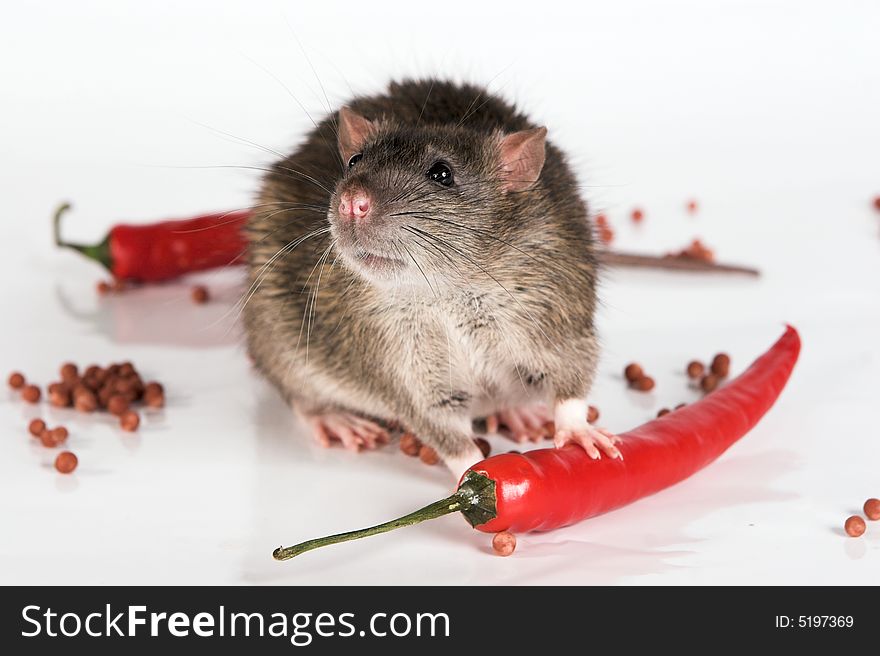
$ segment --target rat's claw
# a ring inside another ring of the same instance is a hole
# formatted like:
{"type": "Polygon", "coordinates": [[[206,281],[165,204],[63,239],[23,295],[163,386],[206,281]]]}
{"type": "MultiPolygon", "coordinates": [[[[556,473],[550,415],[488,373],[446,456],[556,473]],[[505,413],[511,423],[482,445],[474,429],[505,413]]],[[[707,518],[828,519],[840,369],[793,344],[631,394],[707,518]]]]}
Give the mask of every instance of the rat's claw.
{"type": "Polygon", "coordinates": [[[615,445],[619,439],[608,431],[603,429],[597,429],[591,426],[557,430],[554,439],[555,447],[560,448],[569,443],[576,443],[582,446],[591,458],[599,460],[602,451],[611,458],[622,459],[622,455],[615,445]]]}
{"type": "Polygon", "coordinates": [[[511,411],[503,411],[500,415],[501,422],[509,431],[510,436],[517,442],[522,443],[528,436],[528,431],[519,413],[511,411]]]}
{"type": "Polygon", "coordinates": [[[307,420],[319,445],[326,448],[331,446],[333,442],[340,442],[346,449],[357,452],[363,449],[373,449],[390,441],[390,437],[386,429],[374,422],[350,413],[340,412],[333,412],[310,416],[307,420]]]}
{"type": "Polygon", "coordinates": [[[622,442],[621,438],[607,429],[599,427],[595,429],[600,433],[605,436],[610,440],[612,444],[617,444],[622,442]]]}
{"type": "Polygon", "coordinates": [[[552,420],[552,415],[544,404],[538,404],[531,406],[527,406],[504,409],[486,418],[487,433],[500,433],[519,443],[527,441],[537,442],[545,435],[547,422],[552,420]]]}
{"type": "Polygon", "coordinates": [[[386,429],[378,424],[362,418],[354,416],[351,429],[361,439],[362,445],[369,449],[373,449],[382,444],[386,444],[390,441],[390,437],[386,429]]]}
{"type": "Polygon", "coordinates": [[[541,440],[544,434],[544,424],[547,418],[544,414],[530,408],[525,408],[521,410],[520,416],[523,422],[526,426],[528,430],[528,439],[533,442],[537,442],[541,440]]]}
{"type": "Polygon", "coordinates": [[[358,452],[363,444],[363,440],[361,436],[353,431],[348,423],[335,417],[331,417],[327,421],[326,425],[331,435],[339,440],[346,449],[353,451],[358,452]]]}
{"type": "Polygon", "coordinates": [[[311,420],[310,423],[313,433],[315,439],[322,448],[329,448],[331,445],[331,438],[324,426],[320,421],[311,420]]]}

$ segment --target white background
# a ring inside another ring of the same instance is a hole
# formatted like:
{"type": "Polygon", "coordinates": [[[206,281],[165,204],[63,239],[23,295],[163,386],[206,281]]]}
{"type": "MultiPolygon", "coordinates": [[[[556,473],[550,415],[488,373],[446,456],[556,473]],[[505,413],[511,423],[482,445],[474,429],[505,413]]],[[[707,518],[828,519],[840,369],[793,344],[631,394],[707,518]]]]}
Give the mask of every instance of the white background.
{"type": "Polygon", "coordinates": [[[220,2],[30,2],[7,6],[0,21],[0,166],[3,302],[0,363],[45,385],[66,359],[85,364],[129,359],[168,388],[166,411],[148,415],[138,435],[123,434],[106,418],[28,406],[0,392],[0,580],[4,583],[441,583],[690,583],[880,583],[880,524],[856,541],[842,536],[843,520],[880,491],[878,409],[880,370],[880,216],[869,203],[880,188],[880,6],[875,2],[458,2],[451,0],[348,3],[325,1],[294,3],[220,2]],[[765,275],[758,280],[615,270],[603,281],[600,323],[605,351],[593,398],[607,426],[620,432],[651,418],[660,407],[697,399],[681,372],[686,361],[727,350],[737,372],[776,338],[786,320],[800,328],[805,348],[789,388],[760,426],[709,468],[679,486],[611,514],[547,534],[523,535],[513,558],[492,557],[488,538],[454,517],[278,564],[269,555],[277,545],[389,519],[449,493],[452,479],[390,448],[360,456],[313,446],[274,391],[249,370],[232,307],[241,293],[241,270],[220,272],[99,301],[93,289],[101,270],[51,246],[48,218],[58,200],[75,201],[65,229],[68,239],[97,240],[118,220],[144,221],[248,206],[260,172],[236,166],[262,166],[297,142],[326,105],[316,74],[334,108],[354,91],[372,93],[396,76],[433,74],[474,80],[523,104],[570,154],[593,208],[608,211],[622,248],[661,253],[700,235],[726,261],[758,265],[765,275]],[[81,467],[67,478],[52,470],[53,454],[27,437],[26,421],[37,414],[67,424],[81,467]],[[631,358],[641,361],[659,382],[651,395],[626,391],[619,372],[631,358]],[[196,278],[211,286],[216,302],[194,307],[187,292],[196,278]],[[637,203],[647,211],[643,227],[633,227],[626,216],[637,203]],[[702,204],[696,218],[683,211],[690,196],[702,204]]]}

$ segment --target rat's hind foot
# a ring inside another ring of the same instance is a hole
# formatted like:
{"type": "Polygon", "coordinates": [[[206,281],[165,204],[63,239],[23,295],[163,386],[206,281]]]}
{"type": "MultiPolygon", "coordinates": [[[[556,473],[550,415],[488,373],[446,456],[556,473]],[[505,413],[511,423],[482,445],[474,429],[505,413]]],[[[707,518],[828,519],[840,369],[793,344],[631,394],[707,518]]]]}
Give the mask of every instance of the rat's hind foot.
{"type": "Polygon", "coordinates": [[[536,442],[542,439],[548,433],[548,424],[553,421],[553,415],[545,404],[533,404],[535,405],[505,409],[487,417],[486,422],[487,432],[492,433],[498,432],[519,443],[529,440],[536,442]]]}
{"type": "Polygon", "coordinates": [[[311,426],[315,440],[323,447],[328,448],[335,442],[339,442],[347,449],[354,451],[360,451],[364,449],[372,449],[389,442],[390,438],[387,430],[377,423],[350,413],[339,411],[307,416],[305,420],[311,426]]]}

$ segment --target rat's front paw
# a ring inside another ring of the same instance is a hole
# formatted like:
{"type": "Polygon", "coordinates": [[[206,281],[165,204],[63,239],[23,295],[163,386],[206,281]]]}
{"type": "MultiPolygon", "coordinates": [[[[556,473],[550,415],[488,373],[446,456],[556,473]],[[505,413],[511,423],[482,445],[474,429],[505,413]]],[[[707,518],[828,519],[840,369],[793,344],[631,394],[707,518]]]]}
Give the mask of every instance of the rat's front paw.
{"type": "Polygon", "coordinates": [[[554,444],[558,449],[569,443],[576,443],[583,447],[591,458],[596,459],[600,458],[603,451],[609,457],[622,459],[622,455],[615,445],[620,442],[620,438],[609,431],[586,424],[587,425],[571,428],[557,428],[554,438],[554,444]]]}
{"type": "Polygon", "coordinates": [[[604,429],[595,428],[587,421],[588,411],[588,406],[585,400],[581,399],[558,400],[555,406],[555,428],[554,443],[558,449],[572,442],[581,445],[593,459],[601,458],[601,451],[613,458],[623,458],[614,444],[620,441],[617,436],[604,429]]]}
{"type": "Polygon", "coordinates": [[[380,445],[388,443],[390,438],[387,430],[377,423],[350,413],[342,412],[330,412],[322,414],[307,416],[306,420],[312,429],[315,440],[323,447],[329,447],[335,442],[339,442],[347,449],[354,451],[360,451],[364,449],[373,449],[380,445]]]}

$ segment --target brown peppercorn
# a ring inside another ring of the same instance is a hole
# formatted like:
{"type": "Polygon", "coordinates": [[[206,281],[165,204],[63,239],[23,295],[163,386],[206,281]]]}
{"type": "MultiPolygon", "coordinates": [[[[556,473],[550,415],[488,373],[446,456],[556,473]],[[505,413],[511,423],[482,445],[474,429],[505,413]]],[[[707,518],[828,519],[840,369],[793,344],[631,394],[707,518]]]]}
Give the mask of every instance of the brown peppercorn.
{"type": "Polygon", "coordinates": [[[107,409],[112,415],[121,416],[129,409],[129,402],[127,398],[121,395],[117,394],[110,397],[107,403],[107,409]]]}
{"type": "Polygon", "coordinates": [[[434,449],[427,445],[422,445],[421,450],[420,448],[419,456],[422,462],[428,465],[436,465],[440,460],[439,456],[434,449]]]}
{"type": "Polygon", "coordinates": [[[99,379],[95,376],[86,376],[80,379],[79,384],[91,391],[96,392],[100,389],[101,385],[99,379]]]}
{"type": "Polygon", "coordinates": [[[137,398],[140,398],[143,394],[145,390],[145,386],[140,376],[136,373],[128,378],[131,385],[132,390],[135,394],[137,398]]]}
{"type": "Polygon", "coordinates": [[[594,406],[590,405],[588,408],[587,419],[589,423],[595,423],[599,418],[600,414],[598,409],[594,406]]]}
{"type": "Polygon", "coordinates": [[[144,387],[144,395],[157,392],[164,395],[164,388],[159,382],[153,381],[149,381],[144,387]]]}
{"type": "Polygon", "coordinates": [[[143,400],[146,406],[152,408],[162,408],[165,404],[164,394],[160,392],[155,392],[149,393],[145,392],[143,396],[143,400]]]}
{"type": "Polygon", "coordinates": [[[22,390],[21,396],[23,400],[29,403],[38,403],[41,397],[41,392],[40,388],[35,385],[26,385],[22,390]]]}
{"type": "Polygon", "coordinates": [[[483,458],[487,458],[491,452],[491,446],[485,438],[481,437],[474,438],[474,444],[478,447],[482,454],[483,458]]]}
{"type": "Polygon", "coordinates": [[[99,407],[106,408],[110,399],[115,393],[113,389],[111,384],[105,383],[100,389],[97,394],[97,399],[99,407]]]}
{"type": "Polygon", "coordinates": [[[78,368],[76,364],[72,363],[65,363],[60,369],[60,374],[63,381],[72,380],[78,378],[79,374],[78,368]]]}
{"type": "Polygon", "coordinates": [[[663,408],[659,410],[657,414],[657,418],[661,417],[672,412],[667,408],[663,408]]]}
{"type": "Polygon", "coordinates": [[[26,380],[24,376],[19,372],[14,372],[10,374],[8,381],[9,386],[13,389],[20,389],[25,386],[26,380]]]}
{"type": "Polygon", "coordinates": [[[133,376],[123,378],[117,378],[114,387],[116,392],[127,396],[131,394],[132,395],[137,396],[137,382],[133,376]]]}
{"type": "Polygon", "coordinates": [[[865,514],[868,519],[873,521],[880,520],[880,499],[876,498],[869,498],[864,504],[863,509],[865,514]]]}
{"type": "Polygon", "coordinates": [[[53,431],[47,428],[42,431],[39,438],[43,446],[47,448],[54,448],[57,444],[53,431]]]}
{"type": "Polygon", "coordinates": [[[636,390],[646,392],[651,390],[655,387],[655,383],[654,379],[648,376],[643,376],[633,382],[631,386],[636,390]]]}
{"type": "Polygon", "coordinates": [[[711,372],[722,378],[728,376],[730,365],[730,357],[724,353],[718,353],[713,359],[711,366],[711,372]]]}
{"type": "MultiPolygon", "coordinates": [[[[72,387],[72,395],[74,399],[79,395],[85,393],[90,393],[93,391],[91,389],[81,382],[72,387]]],[[[57,384],[64,388],[67,388],[62,384],[57,384]]],[[[52,387],[50,385],[50,392],[52,391],[52,387]]]]}
{"type": "Polygon", "coordinates": [[[102,296],[107,295],[112,289],[111,285],[107,281],[101,280],[96,285],[96,289],[98,294],[102,296]]]}
{"type": "Polygon", "coordinates": [[[56,444],[60,444],[67,440],[69,433],[65,426],[58,426],[50,431],[53,438],[56,444]]]}
{"type": "Polygon", "coordinates": [[[118,371],[118,375],[122,377],[127,377],[137,374],[133,364],[127,361],[120,365],[118,371]]]}
{"type": "Polygon", "coordinates": [[[96,410],[98,405],[96,397],[93,392],[86,390],[82,390],[74,396],[74,406],[78,411],[90,413],[96,410]]]}
{"type": "Polygon", "coordinates": [[[720,382],[720,377],[713,373],[704,375],[700,382],[700,386],[703,391],[707,393],[711,392],[717,388],[720,382]]]}
{"type": "Polygon", "coordinates": [[[492,541],[492,546],[496,555],[507,557],[515,551],[516,545],[516,539],[515,535],[507,531],[502,531],[494,535],[492,541]]]}
{"type": "Polygon", "coordinates": [[[53,406],[60,407],[70,407],[72,400],[71,394],[64,386],[50,390],[49,397],[50,402],[53,406]]]}
{"type": "Polygon", "coordinates": [[[201,304],[206,303],[209,299],[209,293],[207,288],[203,286],[196,286],[192,288],[191,295],[192,301],[197,304],[201,304]]]}
{"type": "Polygon", "coordinates": [[[695,380],[700,378],[704,374],[705,370],[705,366],[701,362],[697,361],[692,361],[688,363],[686,370],[688,377],[695,380]]]}
{"type": "Polygon", "coordinates": [[[68,451],[64,451],[59,453],[55,461],[55,468],[61,473],[67,474],[73,472],[76,468],[78,464],[78,459],[76,455],[68,451]]]}
{"type": "MultiPolygon", "coordinates": [[[[409,456],[414,457],[419,456],[421,447],[421,443],[415,435],[411,433],[405,433],[401,436],[399,445],[402,452],[409,456]]],[[[150,406],[150,401],[154,398],[161,397],[161,394],[146,396],[146,403],[150,406]]]]}
{"type": "Polygon", "coordinates": [[[131,410],[127,410],[120,416],[120,425],[123,430],[130,432],[137,431],[140,422],[140,418],[137,412],[131,410]]]}
{"type": "Polygon", "coordinates": [[[635,363],[630,363],[632,364],[627,365],[624,371],[624,375],[627,381],[631,383],[635,382],[639,379],[644,376],[644,373],[641,366],[635,363]]]}
{"type": "Polygon", "coordinates": [[[29,423],[28,428],[29,431],[32,436],[37,437],[41,435],[42,431],[46,429],[46,424],[42,419],[36,418],[29,423]]]}
{"type": "Polygon", "coordinates": [[[860,516],[854,515],[847,518],[845,522],[844,529],[848,536],[853,537],[858,537],[864,534],[866,527],[865,521],[860,516]]]}

